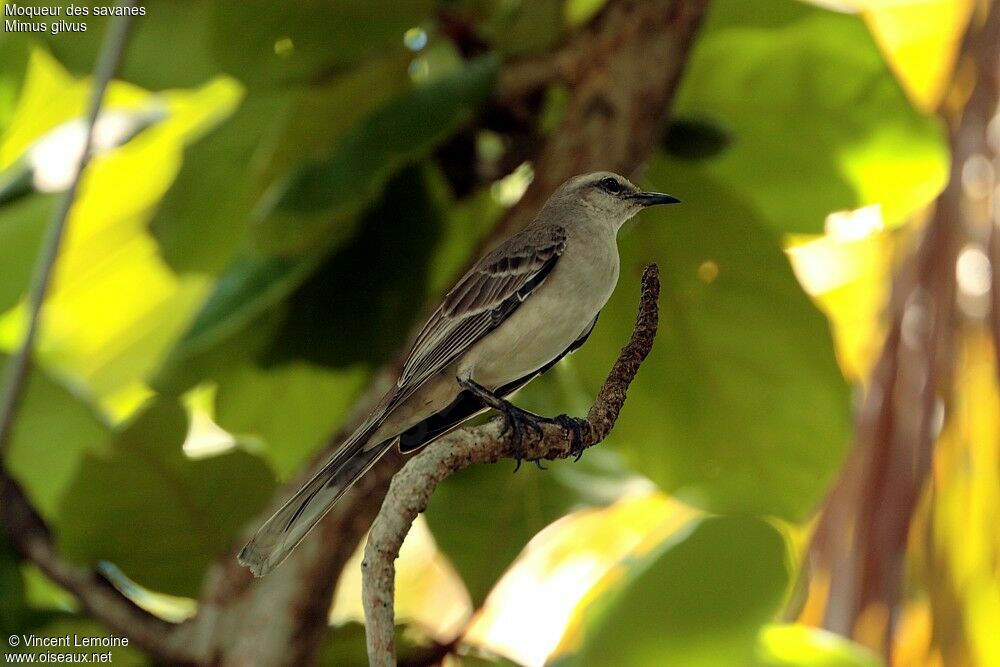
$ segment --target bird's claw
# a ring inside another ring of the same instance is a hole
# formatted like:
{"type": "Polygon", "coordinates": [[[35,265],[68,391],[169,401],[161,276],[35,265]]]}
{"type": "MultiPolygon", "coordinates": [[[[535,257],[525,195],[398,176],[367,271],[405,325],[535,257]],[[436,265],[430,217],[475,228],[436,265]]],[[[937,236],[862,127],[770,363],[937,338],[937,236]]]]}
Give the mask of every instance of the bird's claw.
{"type": "MultiPolygon", "coordinates": [[[[541,439],[544,434],[536,416],[513,405],[509,404],[501,410],[503,422],[501,433],[502,437],[511,434],[514,447],[514,456],[516,463],[514,472],[518,471],[522,462],[522,444],[527,429],[533,431],[537,439],[541,439]]],[[[540,469],[545,469],[536,459],[535,463],[540,469]]]]}

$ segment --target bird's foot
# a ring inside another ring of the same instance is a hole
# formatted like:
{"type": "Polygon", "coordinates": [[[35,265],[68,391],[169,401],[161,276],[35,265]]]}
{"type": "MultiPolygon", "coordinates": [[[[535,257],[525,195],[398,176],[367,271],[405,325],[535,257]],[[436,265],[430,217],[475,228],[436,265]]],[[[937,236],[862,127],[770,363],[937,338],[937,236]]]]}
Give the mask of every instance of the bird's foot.
{"type": "MultiPolygon", "coordinates": [[[[522,444],[527,431],[532,431],[537,439],[541,439],[544,433],[539,423],[540,418],[532,413],[521,409],[505,401],[503,405],[497,408],[501,413],[503,424],[501,431],[501,436],[511,436],[514,449],[514,457],[516,461],[515,472],[520,468],[522,461],[522,444]]],[[[536,459],[535,463],[538,468],[545,469],[536,459]]]]}

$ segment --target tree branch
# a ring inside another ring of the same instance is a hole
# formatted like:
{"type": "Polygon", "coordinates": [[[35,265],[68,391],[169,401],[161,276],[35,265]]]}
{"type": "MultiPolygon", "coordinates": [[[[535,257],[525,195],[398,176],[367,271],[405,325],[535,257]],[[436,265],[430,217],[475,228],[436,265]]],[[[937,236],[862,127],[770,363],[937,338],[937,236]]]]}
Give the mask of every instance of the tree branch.
{"type": "MultiPolygon", "coordinates": [[[[395,666],[394,625],[394,563],[405,538],[418,514],[424,511],[436,486],[447,477],[473,464],[493,463],[516,455],[514,439],[502,437],[499,424],[495,421],[482,426],[460,430],[442,439],[411,459],[394,478],[369,535],[363,563],[363,592],[369,660],[373,667],[395,666]]],[[[657,265],[651,264],[644,270],[639,311],[631,338],[620,354],[588,413],[582,446],[590,447],[602,441],[611,431],[625,402],[627,390],[652,347],[658,324],[658,298],[660,289],[657,265]]],[[[544,425],[542,438],[525,441],[522,454],[526,460],[554,460],[573,456],[572,438],[558,426],[544,425]]]]}

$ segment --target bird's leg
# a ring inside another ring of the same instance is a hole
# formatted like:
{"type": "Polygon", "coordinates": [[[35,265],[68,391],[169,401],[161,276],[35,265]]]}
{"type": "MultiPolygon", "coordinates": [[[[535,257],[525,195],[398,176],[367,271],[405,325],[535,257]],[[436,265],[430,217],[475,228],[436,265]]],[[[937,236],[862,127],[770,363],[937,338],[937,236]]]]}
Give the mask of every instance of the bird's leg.
{"type": "MultiPolygon", "coordinates": [[[[519,469],[521,462],[521,448],[526,429],[531,429],[539,440],[543,437],[543,431],[538,422],[545,420],[537,415],[516,406],[487,389],[470,378],[459,378],[458,382],[463,388],[482,400],[485,405],[500,412],[503,418],[502,436],[512,432],[516,464],[515,471],[519,469]]],[[[536,465],[541,466],[536,460],[536,465]]]]}

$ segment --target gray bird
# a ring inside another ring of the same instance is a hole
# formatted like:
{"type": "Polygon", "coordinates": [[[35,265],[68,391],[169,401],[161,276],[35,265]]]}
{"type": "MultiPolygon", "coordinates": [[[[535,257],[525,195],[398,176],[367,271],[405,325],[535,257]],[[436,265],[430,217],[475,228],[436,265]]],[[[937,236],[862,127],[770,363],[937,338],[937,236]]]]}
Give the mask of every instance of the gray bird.
{"type": "Polygon", "coordinates": [[[448,293],[418,334],[396,384],[321,470],[264,523],[237,558],[257,576],[268,574],[282,561],[354,483],[395,443],[403,453],[414,452],[488,408],[498,409],[504,417],[504,431],[513,430],[518,445],[527,427],[539,432],[539,420],[576,430],[574,441],[579,439],[579,421],[566,416],[547,420],[515,407],[505,399],[583,344],[617,284],[620,266],[616,237],[621,226],[644,207],[680,201],[667,194],[642,192],[624,177],[608,172],[598,172],[571,178],[556,190],[529,226],[481,258],[448,293]]]}

